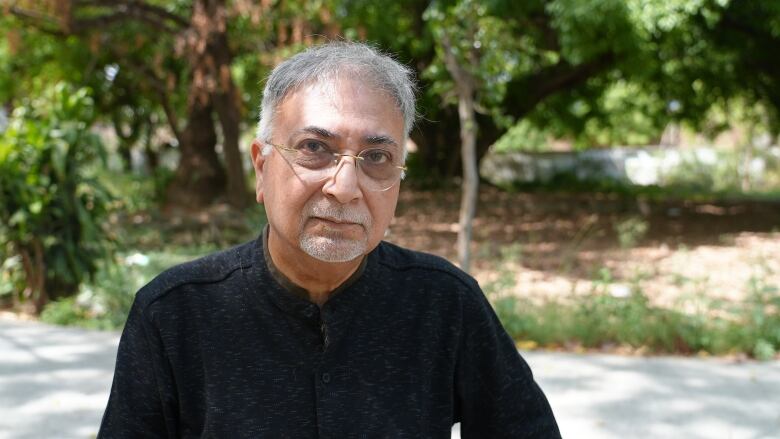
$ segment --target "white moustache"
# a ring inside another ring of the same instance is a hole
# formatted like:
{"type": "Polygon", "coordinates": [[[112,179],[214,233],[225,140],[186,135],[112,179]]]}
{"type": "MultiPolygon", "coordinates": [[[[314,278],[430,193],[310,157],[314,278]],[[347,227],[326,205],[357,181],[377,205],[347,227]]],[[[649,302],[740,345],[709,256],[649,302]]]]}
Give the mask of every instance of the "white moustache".
{"type": "Polygon", "coordinates": [[[367,228],[371,223],[371,218],[367,213],[358,211],[344,207],[329,205],[324,205],[312,204],[307,206],[306,217],[316,217],[344,223],[352,223],[361,225],[367,228]]]}

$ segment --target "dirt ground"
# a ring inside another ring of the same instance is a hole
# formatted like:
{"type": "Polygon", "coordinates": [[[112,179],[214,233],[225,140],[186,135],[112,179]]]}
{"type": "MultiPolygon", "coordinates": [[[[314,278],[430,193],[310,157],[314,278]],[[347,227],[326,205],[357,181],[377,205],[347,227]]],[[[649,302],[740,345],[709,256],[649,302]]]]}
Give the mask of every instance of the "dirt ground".
{"type": "MultiPolygon", "coordinates": [[[[738,300],[744,298],[749,291],[765,287],[780,287],[780,202],[742,202],[645,201],[614,195],[592,194],[506,193],[486,186],[481,192],[474,228],[472,273],[483,286],[495,280],[500,272],[510,272],[515,278],[514,294],[536,297],[586,293],[596,288],[605,288],[614,295],[624,295],[638,285],[655,302],[672,306],[698,298],[738,300]]],[[[456,243],[458,226],[459,192],[432,192],[407,190],[402,193],[388,240],[445,257],[452,261],[457,261],[456,243]]]]}

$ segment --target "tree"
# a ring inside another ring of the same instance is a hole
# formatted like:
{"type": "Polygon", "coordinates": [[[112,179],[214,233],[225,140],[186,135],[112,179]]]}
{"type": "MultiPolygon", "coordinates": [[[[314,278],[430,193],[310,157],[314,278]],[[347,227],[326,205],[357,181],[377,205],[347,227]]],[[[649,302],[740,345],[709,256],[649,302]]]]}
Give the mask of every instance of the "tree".
{"type": "Polygon", "coordinates": [[[461,160],[463,165],[462,196],[459,218],[458,251],[460,265],[463,270],[468,271],[470,266],[470,246],[472,230],[472,222],[475,214],[479,181],[476,152],[476,128],[474,94],[476,83],[474,76],[470,72],[477,64],[475,57],[470,55],[475,52],[467,50],[468,62],[462,67],[457,55],[456,49],[451,42],[449,35],[445,31],[441,36],[442,45],[447,68],[454,80],[458,98],[458,110],[460,125],[461,149],[461,160]]]}
{"type": "MultiPolygon", "coordinates": [[[[718,95],[725,100],[748,93],[771,104],[777,101],[778,64],[770,54],[778,39],[778,4],[759,0],[749,2],[662,0],[555,0],[507,1],[439,0],[431,3],[424,16],[434,38],[435,53],[421,75],[445,105],[457,102],[460,118],[464,188],[459,246],[462,263],[467,263],[462,241],[470,232],[468,205],[474,185],[469,175],[475,166],[471,157],[475,134],[477,160],[515,123],[534,125],[555,136],[576,138],[581,146],[604,145],[631,136],[638,127],[645,139],[661,132],[666,123],[677,120],[702,121],[718,95]],[[627,113],[642,116],[638,123],[620,116],[627,113]],[[748,50],[739,50],[747,43],[748,50]]],[[[434,150],[453,152],[444,145],[435,145],[434,150]]],[[[437,142],[437,136],[425,140],[437,142]]]]}
{"type": "MultiPolygon", "coordinates": [[[[85,72],[73,73],[94,89],[97,106],[105,106],[128,145],[133,141],[134,125],[148,133],[148,127],[166,122],[184,153],[169,198],[184,204],[201,205],[220,194],[225,183],[238,187],[241,170],[235,139],[242,123],[253,123],[244,108],[257,103],[257,83],[279,59],[325,38],[364,39],[394,53],[417,72],[421,82],[419,108],[423,117],[411,135],[420,150],[413,158],[410,177],[424,173],[441,179],[460,173],[459,116],[453,99],[455,86],[445,62],[437,32],[459,35],[472,26],[480,65],[475,77],[476,156],[478,160],[514,123],[530,124],[556,136],[574,137],[580,145],[606,144],[622,137],[628,120],[615,115],[641,113],[643,139],[670,120],[700,120],[715,95],[732,96],[750,89],[768,102],[775,95],[776,66],[768,54],[776,40],[777,3],[757,0],[530,0],[526,1],[404,0],[389,2],[374,0],[282,0],[256,3],[245,0],[183,0],[160,2],[153,0],[16,0],[7,7],[18,19],[48,33],[63,46],[79,46],[85,58],[74,60],[85,72]],[[226,173],[213,145],[223,136],[226,173]],[[425,14],[436,9],[450,17],[445,25],[425,14]],[[454,14],[471,3],[478,14],[472,17],[454,14]],[[683,104],[679,112],[669,113],[668,104],[673,100],[683,104]],[[496,70],[485,72],[482,59],[492,59],[496,70]],[[113,81],[106,81],[104,71],[109,67],[117,72],[113,81]],[[741,51],[742,41],[750,43],[741,51]]],[[[20,42],[30,51],[29,35],[23,35],[20,42]]],[[[456,47],[467,40],[453,39],[456,47]]]]}
{"type": "Polygon", "coordinates": [[[750,0],[732,1],[721,7],[722,2],[711,0],[707,9],[702,9],[692,16],[691,23],[697,35],[708,44],[702,62],[684,64],[679,71],[684,77],[698,79],[696,97],[700,107],[705,107],[707,101],[711,104],[713,97],[724,100],[740,97],[751,103],[762,103],[768,111],[765,115],[776,136],[780,131],[780,59],[776,54],[780,45],[780,3],[766,0],[750,0]]]}
{"type": "Polygon", "coordinates": [[[241,99],[232,77],[231,66],[231,48],[228,43],[227,11],[223,0],[195,0],[190,4],[177,3],[170,9],[140,0],[73,0],[65,2],[17,2],[8,8],[20,20],[63,41],[73,36],[100,46],[100,52],[91,57],[117,69],[117,77],[127,76],[135,90],[144,90],[164,110],[170,130],[176,138],[181,152],[179,165],[167,193],[170,204],[191,207],[203,206],[224,192],[226,180],[228,200],[236,207],[244,207],[249,199],[238,145],[241,119],[241,99]],[[214,118],[219,121],[227,174],[220,163],[214,147],[218,141],[214,118]],[[182,100],[185,114],[183,127],[178,113],[176,99],[182,100]],[[182,97],[181,88],[186,89],[186,97],[182,97]]]}
{"type": "MultiPolygon", "coordinates": [[[[475,94],[478,89],[488,89],[490,85],[490,77],[483,72],[495,70],[494,59],[484,54],[481,50],[480,38],[486,38],[481,29],[487,28],[486,23],[479,23],[484,12],[477,3],[466,0],[442,11],[435,3],[427,12],[427,16],[441,45],[439,53],[454,84],[454,93],[457,97],[457,103],[460,127],[462,174],[462,197],[459,217],[458,250],[459,262],[462,269],[468,271],[470,267],[470,247],[473,219],[475,214],[479,182],[476,147],[477,131],[475,94]],[[455,20],[463,25],[457,26],[455,20]]],[[[499,53],[504,48],[496,46],[491,49],[499,53]]],[[[497,42],[495,34],[486,37],[497,42]]]]}

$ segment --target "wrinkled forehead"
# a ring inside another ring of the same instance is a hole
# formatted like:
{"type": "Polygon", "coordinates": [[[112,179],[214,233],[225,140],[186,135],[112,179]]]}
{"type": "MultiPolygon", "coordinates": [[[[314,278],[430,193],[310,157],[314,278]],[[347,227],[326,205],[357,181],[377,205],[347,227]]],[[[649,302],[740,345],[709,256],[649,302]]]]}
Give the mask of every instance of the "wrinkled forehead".
{"type": "Polygon", "coordinates": [[[357,66],[345,66],[338,71],[327,73],[303,82],[287,90],[280,100],[276,109],[293,96],[305,91],[317,90],[320,97],[328,100],[334,104],[351,96],[372,94],[386,101],[384,105],[392,106],[404,117],[399,101],[387,88],[382,85],[381,81],[368,71],[357,66]]]}
{"type": "Polygon", "coordinates": [[[274,129],[296,130],[304,126],[317,126],[337,133],[372,134],[392,137],[395,143],[402,144],[404,134],[403,115],[392,97],[385,91],[361,80],[341,76],[332,80],[322,80],[308,83],[289,94],[280,102],[274,122],[274,129]]]}

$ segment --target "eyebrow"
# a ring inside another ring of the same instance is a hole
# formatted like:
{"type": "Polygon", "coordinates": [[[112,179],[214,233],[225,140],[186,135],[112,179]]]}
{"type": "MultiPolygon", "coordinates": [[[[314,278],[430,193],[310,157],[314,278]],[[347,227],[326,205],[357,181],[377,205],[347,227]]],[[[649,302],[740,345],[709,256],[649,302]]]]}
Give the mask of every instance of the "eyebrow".
{"type": "Polygon", "coordinates": [[[396,141],[390,137],[385,135],[370,135],[363,138],[364,142],[369,145],[392,145],[397,147],[398,145],[396,141]]]}
{"type": "Polygon", "coordinates": [[[307,126],[296,131],[293,135],[296,135],[300,133],[307,133],[315,135],[319,137],[329,139],[333,139],[338,138],[338,135],[326,129],[320,127],[314,126],[307,126]]]}
{"type": "MultiPolygon", "coordinates": [[[[341,136],[324,128],[315,126],[307,126],[296,131],[293,135],[293,137],[301,133],[308,133],[324,139],[337,139],[341,136]]],[[[371,146],[380,145],[387,145],[398,146],[398,144],[392,137],[381,134],[374,134],[372,135],[368,135],[363,138],[363,143],[371,146]]]]}

